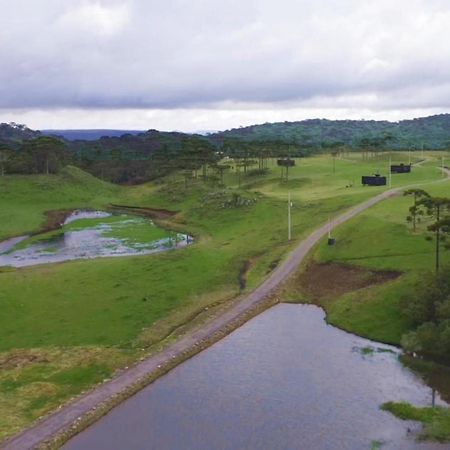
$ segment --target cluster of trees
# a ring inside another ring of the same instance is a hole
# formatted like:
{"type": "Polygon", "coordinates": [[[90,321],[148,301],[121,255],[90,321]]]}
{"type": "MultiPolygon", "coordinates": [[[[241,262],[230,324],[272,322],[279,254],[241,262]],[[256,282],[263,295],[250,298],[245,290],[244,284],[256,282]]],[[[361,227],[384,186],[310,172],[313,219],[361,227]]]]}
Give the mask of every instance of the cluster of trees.
{"type": "MultiPolygon", "coordinates": [[[[409,195],[414,197],[414,204],[409,208],[409,214],[405,219],[413,225],[413,231],[416,231],[417,222],[423,217],[425,217],[431,222],[426,229],[434,235],[435,243],[435,268],[438,273],[440,266],[440,254],[441,244],[448,246],[446,240],[446,235],[450,234],[450,198],[442,197],[434,197],[429,195],[426,191],[419,189],[411,189],[404,192],[404,195],[409,195]]],[[[427,239],[433,239],[430,235],[427,239]]]]}
{"type": "Polygon", "coordinates": [[[292,122],[269,123],[234,129],[212,135],[211,139],[236,138],[251,141],[260,141],[281,140],[286,143],[304,145],[316,152],[320,151],[330,143],[340,142],[352,149],[358,150],[365,147],[368,149],[375,148],[388,144],[392,149],[450,149],[449,135],[450,123],[450,114],[443,114],[422,118],[397,122],[365,120],[333,120],[317,119],[292,122]]]}
{"type": "Polygon", "coordinates": [[[41,136],[35,139],[23,142],[21,146],[16,150],[5,144],[0,144],[0,175],[5,175],[5,173],[34,174],[48,174],[55,173],[62,167],[68,164],[71,159],[71,156],[64,142],[58,139],[51,137],[41,136]]]}
{"type": "Polygon", "coordinates": [[[411,297],[403,299],[401,305],[404,312],[410,319],[414,325],[414,330],[406,334],[402,338],[402,346],[406,351],[418,353],[446,363],[450,363],[450,268],[445,268],[437,274],[428,274],[422,278],[415,288],[411,297]]]}
{"type": "MultiPolygon", "coordinates": [[[[402,345],[408,352],[416,352],[450,364],[450,267],[441,268],[440,260],[441,246],[448,247],[446,237],[450,235],[450,198],[432,197],[426,191],[419,189],[411,189],[404,193],[414,198],[414,202],[409,211],[407,221],[411,223],[415,232],[417,224],[423,218],[429,219],[427,229],[434,237],[435,245],[435,272],[426,274],[422,276],[414,290],[412,296],[402,299],[401,306],[404,312],[414,325],[414,330],[404,335],[402,339],[402,345]]],[[[428,239],[433,239],[430,235],[428,239]]]]}

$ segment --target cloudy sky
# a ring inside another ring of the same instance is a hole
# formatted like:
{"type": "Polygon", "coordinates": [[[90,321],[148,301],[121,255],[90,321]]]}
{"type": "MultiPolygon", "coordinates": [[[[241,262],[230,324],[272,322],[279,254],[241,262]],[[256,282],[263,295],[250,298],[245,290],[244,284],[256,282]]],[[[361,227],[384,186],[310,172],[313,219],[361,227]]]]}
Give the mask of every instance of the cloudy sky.
{"type": "Polygon", "coordinates": [[[185,131],[221,129],[269,121],[298,120],[308,118],[370,118],[396,120],[450,111],[450,2],[445,0],[88,0],[0,0],[0,122],[16,121],[34,128],[100,128],[181,130],[185,131]]]}

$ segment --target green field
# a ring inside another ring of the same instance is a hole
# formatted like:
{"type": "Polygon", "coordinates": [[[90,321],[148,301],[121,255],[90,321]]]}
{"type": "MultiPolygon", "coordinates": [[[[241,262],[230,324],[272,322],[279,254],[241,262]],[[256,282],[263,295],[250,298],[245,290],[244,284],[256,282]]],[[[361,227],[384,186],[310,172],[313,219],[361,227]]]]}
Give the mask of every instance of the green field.
{"type": "MultiPolygon", "coordinates": [[[[398,345],[402,334],[409,329],[410,325],[400,312],[398,304],[400,298],[408,295],[414,287],[419,275],[426,271],[434,271],[435,251],[434,242],[426,240],[426,221],[421,222],[415,234],[406,220],[412,201],[411,197],[400,196],[385,201],[366,211],[333,231],[333,235],[337,242],[335,246],[327,246],[324,240],[317,246],[312,256],[312,260],[318,263],[327,263],[331,262],[348,265],[353,265],[371,270],[399,271],[403,274],[396,280],[366,289],[361,289],[324,303],[329,323],[368,338],[398,345]]],[[[434,196],[447,196],[450,192],[449,182],[443,182],[421,186],[434,196]]],[[[450,252],[442,251],[442,264],[450,263],[450,252]]]]}
{"type": "MultiPolygon", "coordinates": [[[[271,163],[269,173],[262,177],[242,176],[240,189],[237,174],[230,172],[225,177],[225,187],[214,187],[199,180],[186,184],[182,176],[174,175],[156,183],[132,187],[118,187],[98,180],[74,168],[67,168],[58,176],[8,176],[0,178],[0,239],[37,231],[45,226],[47,211],[87,208],[107,209],[110,204],[170,209],[178,214],[159,223],[169,228],[194,235],[195,244],[189,247],[153,255],[78,261],[19,269],[0,268],[0,438],[14,433],[71,397],[111,376],[117,368],[124,367],[157,349],[160,341],[201,313],[205,319],[238,295],[253,288],[284,259],[291,248],[316,227],[348,208],[385,189],[361,187],[358,180],[362,174],[370,174],[387,167],[387,157],[363,160],[361,154],[336,159],[334,173],[332,158],[325,156],[303,159],[290,172],[288,182],[280,182],[278,167],[271,163]],[[293,241],[287,242],[287,192],[292,196],[293,241]]],[[[427,267],[432,257],[428,243],[420,236],[411,236],[405,225],[402,208],[407,209],[410,199],[399,198],[383,203],[336,231],[338,245],[332,249],[320,244],[314,256],[321,261],[333,260],[379,268],[394,267],[413,271],[397,282],[380,287],[382,293],[370,290],[373,301],[361,303],[358,297],[346,296],[328,309],[333,322],[362,334],[388,341],[395,341],[406,325],[396,316],[395,296],[407,289],[416,272],[427,267]],[[390,320],[388,331],[382,331],[379,322],[370,330],[374,310],[380,315],[379,320],[390,320]]],[[[392,187],[435,181],[442,178],[435,159],[414,168],[413,174],[393,176],[392,187]]],[[[393,155],[396,161],[405,161],[406,155],[393,155]]],[[[432,189],[448,189],[442,184],[435,184],[432,189]]]]}

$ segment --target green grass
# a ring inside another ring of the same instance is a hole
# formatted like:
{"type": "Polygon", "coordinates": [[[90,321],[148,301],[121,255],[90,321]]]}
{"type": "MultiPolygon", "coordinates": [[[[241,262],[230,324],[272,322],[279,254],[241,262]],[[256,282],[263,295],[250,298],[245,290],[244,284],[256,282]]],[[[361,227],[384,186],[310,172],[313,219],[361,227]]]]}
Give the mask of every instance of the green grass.
{"type": "Polygon", "coordinates": [[[420,435],[420,438],[441,441],[450,441],[450,409],[441,407],[416,407],[405,402],[401,402],[397,403],[393,402],[388,402],[382,405],[382,409],[390,412],[400,419],[418,421],[424,425],[424,428],[420,435]]]}
{"type": "MultiPolygon", "coordinates": [[[[0,269],[0,366],[18,351],[38,356],[26,363],[3,371],[0,380],[0,438],[17,431],[39,415],[54,409],[57,405],[142,355],[142,351],[207,307],[226,301],[239,293],[239,274],[245,262],[250,261],[246,290],[252,289],[280,263],[298,242],[316,227],[348,208],[380,192],[382,188],[363,188],[358,185],[360,174],[373,173],[381,164],[379,160],[362,161],[357,154],[349,160],[338,160],[333,175],[331,159],[325,156],[300,160],[291,173],[288,185],[279,182],[277,167],[271,166],[270,172],[262,178],[247,177],[238,190],[236,173],[226,175],[227,188],[216,188],[195,181],[186,190],[182,176],[173,175],[158,183],[132,187],[117,187],[98,180],[74,168],[67,168],[58,176],[0,177],[0,239],[38,230],[44,225],[46,211],[64,209],[105,209],[110,203],[170,209],[179,213],[163,224],[170,229],[188,233],[195,237],[195,244],[185,248],[152,255],[77,261],[17,269],[0,269]],[[287,243],[287,190],[292,194],[293,241],[287,243]],[[232,198],[233,192],[256,202],[250,206],[225,208],[224,204],[232,198]],[[92,347],[96,355],[80,363],[80,354],[92,355],[92,347]],[[36,369],[49,364],[54,375],[36,369]],[[60,382],[67,375],[72,382],[60,382]],[[354,186],[345,188],[354,177],[354,186]]],[[[439,173],[431,162],[422,166],[406,177],[393,179],[394,185],[438,179],[439,173]]],[[[398,260],[411,264],[407,255],[392,254],[389,263],[381,263],[381,254],[368,246],[366,237],[364,243],[352,244],[374,256],[361,264],[395,265],[398,260]]],[[[355,254],[340,243],[343,236],[338,236],[338,245],[333,250],[319,246],[320,259],[337,257],[350,260],[355,254]]],[[[128,239],[149,239],[148,230],[124,227],[113,231],[128,239]]],[[[358,317],[366,317],[362,328],[369,328],[372,311],[363,308],[358,317]]],[[[396,323],[392,324],[386,332],[386,340],[397,339],[396,323]]],[[[395,215],[397,206],[390,205],[394,222],[401,227],[401,219],[395,215]]],[[[383,230],[384,221],[380,219],[373,231],[377,233],[383,230]]],[[[397,312],[387,310],[382,320],[397,312]]],[[[427,252],[429,242],[420,247],[427,252]]]]}

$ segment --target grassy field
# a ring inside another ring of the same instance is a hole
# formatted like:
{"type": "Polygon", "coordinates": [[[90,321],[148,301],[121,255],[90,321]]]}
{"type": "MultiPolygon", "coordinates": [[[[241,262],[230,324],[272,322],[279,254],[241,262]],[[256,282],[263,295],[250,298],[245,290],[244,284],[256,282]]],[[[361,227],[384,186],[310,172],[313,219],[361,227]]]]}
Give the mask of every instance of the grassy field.
{"type": "MultiPolygon", "coordinates": [[[[226,188],[213,187],[200,181],[190,183],[186,189],[183,178],[175,175],[156,183],[133,187],[118,187],[100,181],[74,168],[67,168],[59,176],[0,177],[0,239],[36,231],[45,225],[47,211],[80,208],[107,208],[110,203],[174,210],[177,214],[163,223],[169,228],[195,236],[195,245],[154,255],[79,261],[20,269],[0,268],[0,438],[14,433],[68,399],[99,382],[157,348],[158,342],[200,313],[207,315],[239,294],[255,287],[307,233],[344,210],[383,190],[359,186],[359,177],[387,166],[387,158],[376,158],[366,161],[359,154],[336,160],[334,174],[332,158],[324,156],[300,160],[290,172],[290,182],[280,182],[278,168],[272,165],[268,174],[263,177],[242,177],[239,190],[237,173],[227,173],[226,188]],[[287,191],[292,195],[293,240],[287,243],[287,191]]],[[[428,256],[416,267],[411,256],[399,254],[405,250],[402,244],[392,250],[379,236],[395,228],[397,234],[421,243],[409,251],[428,254],[430,245],[420,236],[410,236],[405,227],[402,208],[408,206],[410,199],[396,199],[372,209],[358,220],[366,220],[372,214],[382,217],[367,230],[355,236],[345,246],[346,228],[336,230],[338,245],[332,249],[320,244],[315,256],[319,261],[337,260],[378,267],[394,267],[400,260],[406,270],[410,267],[418,270],[427,266],[428,256]],[[387,258],[381,258],[383,250],[388,251],[387,258]]],[[[330,318],[337,323],[345,317],[360,324],[359,331],[352,321],[348,327],[367,335],[371,311],[349,295],[329,308],[330,318]],[[354,309],[361,320],[353,318],[354,309]]],[[[427,182],[441,178],[434,160],[414,168],[413,174],[393,177],[392,186],[427,182]]],[[[395,340],[402,325],[393,323],[383,340],[395,340]]],[[[399,287],[381,287],[392,290],[391,296],[397,295],[399,287]]],[[[381,316],[396,315],[392,308],[381,316]]],[[[353,220],[350,225],[355,233],[358,228],[353,220]]],[[[394,156],[399,163],[406,155],[394,156]]],[[[384,336],[379,330],[373,337],[384,336]]]]}

